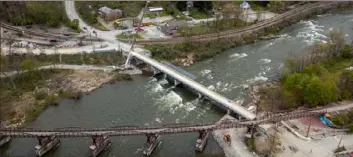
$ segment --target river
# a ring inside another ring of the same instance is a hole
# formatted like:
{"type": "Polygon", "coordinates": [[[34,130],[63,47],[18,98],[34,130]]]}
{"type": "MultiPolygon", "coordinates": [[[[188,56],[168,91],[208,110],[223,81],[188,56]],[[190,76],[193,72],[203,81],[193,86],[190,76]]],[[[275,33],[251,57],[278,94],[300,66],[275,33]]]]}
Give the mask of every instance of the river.
{"type": "MultiPolygon", "coordinates": [[[[142,76],[134,76],[134,81],[128,82],[118,82],[112,85],[106,85],[85,96],[79,101],[63,99],[58,107],[50,107],[46,110],[32,123],[27,127],[39,128],[84,127],[84,128],[109,127],[121,125],[157,125],[169,123],[210,123],[218,120],[225,114],[206,102],[201,102],[189,92],[183,89],[164,86],[165,80],[158,81],[154,78],[142,76]]],[[[195,64],[184,69],[197,76],[201,83],[232,99],[243,101],[245,98],[247,86],[257,80],[270,80],[276,78],[285,58],[290,54],[301,52],[305,48],[317,41],[325,41],[328,30],[332,28],[343,28],[346,40],[352,43],[353,35],[353,10],[321,15],[298,23],[282,30],[280,38],[232,48],[210,59],[195,64]]],[[[224,154],[215,140],[211,139],[203,153],[195,153],[194,149],[197,133],[162,135],[162,145],[150,156],[155,157],[222,157],[224,154]]],[[[142,147],[146,140],[145,136],[135,136],[131,137],[110,137],[113,146],[107,151],[103,153],[101,157],[142,157],[142,147]]],[[[75,157],[88,156],[88,147],[93,140],[89,138],[73,138],[71,139],[61,139],[62,143],[60,147],[46,156],[52,157],[75,157]]],[[[0,157],[26,156],[34,157],[34,147],[37,143],[37,139],[13,139],[10,144],[0,150],[0,157]]]]}

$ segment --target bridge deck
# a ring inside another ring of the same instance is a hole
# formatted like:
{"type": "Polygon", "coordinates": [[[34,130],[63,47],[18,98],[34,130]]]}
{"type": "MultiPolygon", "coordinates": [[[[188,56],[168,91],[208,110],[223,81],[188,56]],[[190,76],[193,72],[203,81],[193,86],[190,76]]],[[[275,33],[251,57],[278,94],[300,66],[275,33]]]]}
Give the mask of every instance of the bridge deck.
{"type": "Polygon", "coordinates": [[[247,119],[251,120],[255,118],[255,114],[245,109],[245,108],[231,100],[211,90],[210,90],[201,84],[187,77],[165,65],[149,57],[134,51],[131,51],[131,54],[139,59],[165,73],[171,76],[182,83],[196,90],[202,94],[215,101],[234,112],[247,119]]]}
{"type": "Polygon", "coordinates": [[[176,124],[157,126],[158,127],[150,126],[126,126],[107,128],[85,129],[78,128],[74,128],[42,129],[34,129],[30,128],[16,129],[0,129],[0,136],[7,136],[19,138],[31,138],[51,136],[55,136],[61,138],[80,137],[103,136],[101,135],[112,136],[131,136],[135,135],[156,134],[170,134],[179,133],[196,132],[206,130],[210,131],[215,130],[233,128],[240,128],[255,125],[259,125],[267,123],[279,121],[283,120],[296,119],[302,117],[318,115],[324,114],[326,112],[318,112],[295,112],[284,114],[277,114],[261,117],[257,120],[245,121],[223,120],[216,123],[202,124],[197,125],[195,124],[176,124]]]}
{"type": "Polygon", "coordinates": [[[194,75],[188,72],[183,69],[180,68],[180,67],[173,65],[173,64],[166,61],[161,61],[161,63],[169,67],[170,68],[171,68],[176,71],[186,76],[187,77],[191,78],[192,80],[196,80],[197,77],[194,75]]]}

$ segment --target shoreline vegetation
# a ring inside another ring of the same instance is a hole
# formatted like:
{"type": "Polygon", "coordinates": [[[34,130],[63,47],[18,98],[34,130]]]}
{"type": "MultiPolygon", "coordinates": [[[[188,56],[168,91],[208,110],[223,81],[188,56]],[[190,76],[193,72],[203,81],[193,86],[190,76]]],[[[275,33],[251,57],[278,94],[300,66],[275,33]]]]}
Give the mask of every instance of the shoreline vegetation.
{"type": "MultiPolygon", "coordinates": [[[[244,34],[240,37],[234,37],[217,39],[213,41],[203,41],[191,40],[191,34],[185,34],[185,38],[184,42],[175,44],[162,44],[146,45],[145,48],[151,51],[153,57],[158,60],[166,60],[174,64],[181,66],[189,66],[197,61],[210,58],[228,49],[233,48],[240,45],[254,43],[260,40],[265,40],[274,38],[278,37],[280,30],[287,26],[295,23],[301,20],[307,19],[311,17],[319,14],[323,14],[331,10],[336,11],[340,11],[348,8],[352,8],[352,4],[344,6],[338,5],[333,8],[327,8],[320,10],[315,10],[305,16],[299,16],[296,18],[291,19],[293,20],[284,21],[274,26],[272,26],[263,30],[259,30],[251,33],[244,34]]],[[[213,28],[217,30],[222,28],[213,28]]]]}
{"type": "Polygon", "coordinates": [[[117,81],[128,80],[132,80],[132,76],[113,72],[109,73],[101,71],[77,70],[42,69],[38,71],[36,68],[43,65],[64,63],[69,64],[83,64],[106,65],[116,65],[122,63],[122,56],[118,53],[109,53],[101,54],[91,53],[93,54],[73,55],[43,55],[19,55],[13,54],[9,56],[1,56],[1,71],[12,71],[27,70],[27,72],[11,76],[0,78],[0,89],[1,91],[0,96],[1,104],[0,109],[1,125],[8,127],[19,127],[35,120],[44,109],[49,106],[58,105],[61,99],[68,98],[75,99],[79,99],[83,96],[107,83],[113,84],[117,81]]]}
{"type": "MultiPolygon", "coordinates": [[[[328,33],[329,43],[317,43],[312,46],[309,52],[301,56],[292,57],[286,60],[280,76],[279,81],[260,87],[259,94],[261,98],[258,105],[260,110],[269,111],[291,110],[301,108],[319,108],[331,103],[346,100],[353,100],[353,43],[349,44],[344,40],[344,32],[339,29],[333,29],[328,33]]],[[[350,130],[347,132],[353,132],[353,119],[347,115],[353,115],[349,113],[335,117],[334,119],[337,125],[347,126],[350,130]]]]}

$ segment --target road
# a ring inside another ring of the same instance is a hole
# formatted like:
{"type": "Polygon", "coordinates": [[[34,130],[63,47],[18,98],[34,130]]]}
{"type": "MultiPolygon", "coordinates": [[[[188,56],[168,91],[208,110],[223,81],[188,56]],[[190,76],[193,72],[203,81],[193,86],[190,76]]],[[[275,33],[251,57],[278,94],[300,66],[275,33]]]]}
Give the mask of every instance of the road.
{"type": "Polygon", "coordinates": [[[86,31],[83,28],[83,27],[87,28],[88,32],[93,33],[93,31],[96,31],[97,33],[98,38],[104,39],[106,41],[116,41],[116,35],[123,32],[122,31],[122,30],[104,31],[98,30],[90,26],[81,19],[77,13],[75,7],[75,1],[65,1],[65,10],[67,15],[70,20],[77,19],[79,20],[79,26],[82,30],[86,31]]]}

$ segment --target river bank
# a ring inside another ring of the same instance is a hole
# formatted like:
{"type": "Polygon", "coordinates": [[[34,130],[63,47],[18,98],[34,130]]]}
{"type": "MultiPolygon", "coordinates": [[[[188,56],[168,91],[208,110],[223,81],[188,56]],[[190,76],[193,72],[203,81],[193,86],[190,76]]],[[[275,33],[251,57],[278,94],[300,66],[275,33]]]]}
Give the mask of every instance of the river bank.
{"type": "MultiPolygon", "coordinates": [[[[29,128],[45,129],[75,127],[88,128],[104,128],[118,126],[129,126],[133,125],[146,126],[159,126],[165,124],[182,123],[203,124],[217,121],[224,116],[213,104],[204,101],[200,101],[186,90],[181,88],[164,85],[166,80],[158,80],[151,77],[140,76],[136,75],[133,81],[124,81],[111,84],[106,84],[78,100],[63,99],[58,106],[50,106],[40,114],[36,120],[25,126],[29,128]]],[[[280,33],[280,38],[271,40],[259,41],[253,44],[243,45],[225,51],[207,60],[196,62],[192,66],[183,68],[197,77],[197,81],[208,87],[213,87],[216,92],[228,98],[241,101],[247,92],[247,87],[255,81],[260,80],[272,80],[279,77],[277,71],[283,67],[283,61],[293,54],[300,53],[304,49],[317,41],[325,40],[326,33],[331,28],[343,28],[345,33],[349,35],[345,38],[350,41],[352,33],[353,11],[348,11],[340,14],[327,14],[301,22],[285,28],[280,33]]],[[[195,153],[195,144],[198,134],[193,133],[162,135],[162,146],[152,154],[156,157],[174,156],[191,157],[207,157],[224,156],[223,150],[215,147],[219,147],[217,142],[210,140],[203,153],[195,153]]],[[[128,137],[110,137],[112,144],[111,149],[102,154],[101,157],[116,156],[141,157],[143,144],[147,141],[145,136],[130,136],[128,137]]],[[[63,138],[60,148],[47,155],[53,157],[74,156],[83,157],[88,155],[88,147],[92,141],[88,138],[63,138]]],[[[39,142],[35,139],[25,138],[14,138],[0,154],[5,157],[22,156],[36,156],[32,148],[39,142]]]]}
{"type": "Polygon", "coordinates": [[[152,52],[152,56],[159,60],[166,60],[175,64],[182,66],[189,66],[193,64],[197,61],[208,59],[215,56],[224,51],[241,45],[253,43],[257,42],[261,40],[266,40],[280,37],[278,35],[279,31],[286,27],[296,23],[302,20],[310,18],[316,15],[327,13],[329,11],[336,11],[348,10],[348,8],[352,8],[353,3],[349,2],[345,2],[341,3],[335,3],[330,5],[326,5],[309,10],[305,11],[294,16],[288,19],[284,19],[271,25],[271,26],[264,29],[255,29],[250,32],[247,31],[236,36],[224,37],[220,36],[212,41],[204,41],[200,38],[198,39],[186,38],[182,43],[172,44],[160,44],[148,45],[144,47],[152,52]]]}
{"type": "Polygon", "coordinates": [[[131,76],[122,74],[113,73],[109,73],[101,71],[77,70],[42,69],[44,70],[35,70],[5,78],[1,78],[2,87],[1,98],[2,102],[1,109],[1,125],[9,128],[20,127],[35,120],[39,115],[42,112],[49,106],[58,104],[63,99],[67,98],[76,99],[80,99],[83,94],[88,94],[98,88],[107,83],[114,83],[115,81],[132,80],[131,76]]]}

